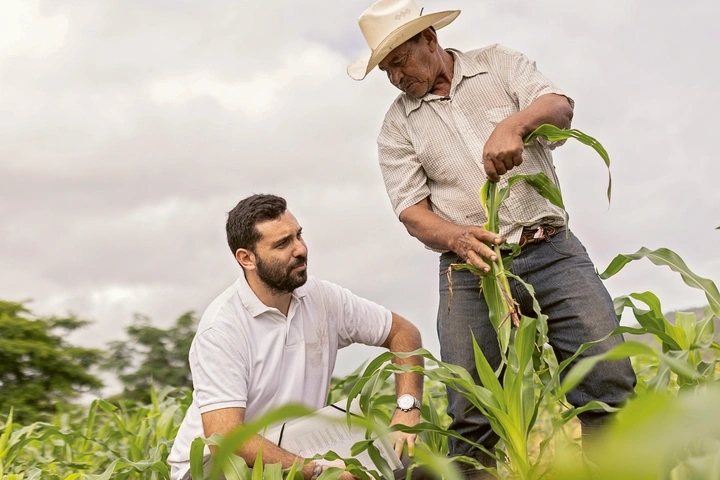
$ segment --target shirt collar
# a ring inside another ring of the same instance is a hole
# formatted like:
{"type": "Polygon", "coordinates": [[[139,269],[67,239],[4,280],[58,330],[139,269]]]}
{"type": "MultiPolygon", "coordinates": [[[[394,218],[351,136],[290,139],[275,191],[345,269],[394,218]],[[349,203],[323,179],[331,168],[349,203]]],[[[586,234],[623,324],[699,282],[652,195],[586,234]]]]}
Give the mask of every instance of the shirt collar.
{"type": "MultiPolygon", "coordinates": [[[[238,294],[243,305],[254,318],[264,313],[275,309],[264,304],[257,296],[248,283],[243,273],[236,282],[238,294]]],[[[297,288],[292,292],[293,299],[296,301],[300,301],[306,294],[306,290],[304,286],[297,288]]]]}
{"type": "MultiPolygon", "coordinates": [[[[487,63],[479,58],[471,58],[459,50],[449,48],[445,50],[454,57],[453,79],[451,83],[450,96],[452,96],[458,84],[466,77],[472,77],[479,74],[489,72],[487,63]]],[[[444,97],[429,93],[419,99],[413,97],[405,93],[401,93],[405,106],[406,117],[421,106],[423,101],[431,101],[440,99],[444,97]]]]}

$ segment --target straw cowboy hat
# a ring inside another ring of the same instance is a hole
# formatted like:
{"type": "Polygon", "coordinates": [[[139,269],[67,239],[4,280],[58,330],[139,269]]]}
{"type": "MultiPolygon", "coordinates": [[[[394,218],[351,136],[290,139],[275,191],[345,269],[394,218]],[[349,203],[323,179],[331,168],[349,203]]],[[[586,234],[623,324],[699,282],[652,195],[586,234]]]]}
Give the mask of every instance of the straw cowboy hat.
{"type": "Polygon", "coordinates": [[[422,31],[431,26],[437,30],[451,23],[460,14],[460,10],[450,10],[422,15],[422,11],[413,0],[378,0],[359,17],[358,23],[367,43],[371,50],[371,55],[355,61],[347,67],[347,72],[354,80],[361,80],[395,48],[422,31]]]}

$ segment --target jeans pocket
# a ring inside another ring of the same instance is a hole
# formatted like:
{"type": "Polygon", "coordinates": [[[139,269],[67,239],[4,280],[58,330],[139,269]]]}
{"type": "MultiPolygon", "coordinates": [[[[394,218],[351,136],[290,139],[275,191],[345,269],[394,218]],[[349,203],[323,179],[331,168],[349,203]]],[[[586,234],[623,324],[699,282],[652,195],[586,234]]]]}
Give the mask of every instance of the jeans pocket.
{"type": "Polygon", "coordinates": [[[583,255],[587,253],[585,248],[579,240],[572,232],[569,232],[569,236],[566,238],[568,231],[563,228],[558,231],[554,236],[548,238],[548,242],[553,250],[562,255],[569,257],[579,255],[583,255]]]}

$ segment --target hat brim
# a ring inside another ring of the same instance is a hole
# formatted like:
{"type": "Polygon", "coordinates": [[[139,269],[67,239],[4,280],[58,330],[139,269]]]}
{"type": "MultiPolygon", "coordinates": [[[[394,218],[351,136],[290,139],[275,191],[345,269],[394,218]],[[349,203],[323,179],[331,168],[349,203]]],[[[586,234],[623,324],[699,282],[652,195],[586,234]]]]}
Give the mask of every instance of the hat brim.
{"type": "Polygon", "coordinates": [[[377,66],[390,52],[403,43],[422,31],[431,26],[438,30],[446,26],[456,19],[461,12],[458,10],[451,10],[449,11],[443,11],[421,16],[399,27],[388,35],[369,56],[357,60],[347,67],[347,72],[349,76],[355,80],[363,80],[371,70],[377,66]]]}

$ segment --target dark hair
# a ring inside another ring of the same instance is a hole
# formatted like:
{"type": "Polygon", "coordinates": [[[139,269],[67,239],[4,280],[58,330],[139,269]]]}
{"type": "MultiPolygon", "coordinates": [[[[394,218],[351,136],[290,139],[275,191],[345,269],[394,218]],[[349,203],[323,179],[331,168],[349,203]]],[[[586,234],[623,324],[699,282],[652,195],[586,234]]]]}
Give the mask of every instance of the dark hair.
{"type": "Polygon", "coordinates": [[[228,214],[226,229],[228,244],[233,254],[241,248],[253,251],[261,236],[255,225],[264,221],[274,220],[280,217],[287,209],[286,199],[270,194],[255,194],[240,201],[228,214]]]}
{"type": "MultiPolygon", "coordinates": [[[[408,41],[408,42],[417,43],[421,38],[424,30],[411,37],[408,41]]],[[[435,28],[432,26],[428,27],[430,29],[434,32],[436,32],[435,28]]]]}

